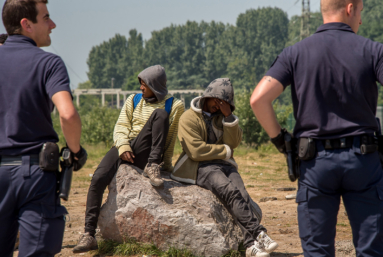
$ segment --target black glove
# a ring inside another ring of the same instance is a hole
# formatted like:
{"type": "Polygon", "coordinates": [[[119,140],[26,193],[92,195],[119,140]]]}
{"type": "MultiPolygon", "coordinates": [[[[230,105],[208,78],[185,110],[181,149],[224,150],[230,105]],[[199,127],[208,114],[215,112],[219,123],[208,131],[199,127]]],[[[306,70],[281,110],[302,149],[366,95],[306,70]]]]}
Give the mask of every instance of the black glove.
{"type": "Polygon", "coordinates": [[[271,138],[271,142],[273,143],[280,153],[287,154],[285,144],[285,139],[284,135],[288,133],[286,129],[284,127],[280,132],[277,137],[271,138]]]}
{"type": "Polygon", "coordinates": [[[73,163],[73,170],[76,171],[80,170],[85,164],[87,160],[87,153],[85,149],[81,146],[80,147],[80,151],[78,153],[74,154],[73,163]],[[77,161],[76,159],[77,157],[77,161]]]}

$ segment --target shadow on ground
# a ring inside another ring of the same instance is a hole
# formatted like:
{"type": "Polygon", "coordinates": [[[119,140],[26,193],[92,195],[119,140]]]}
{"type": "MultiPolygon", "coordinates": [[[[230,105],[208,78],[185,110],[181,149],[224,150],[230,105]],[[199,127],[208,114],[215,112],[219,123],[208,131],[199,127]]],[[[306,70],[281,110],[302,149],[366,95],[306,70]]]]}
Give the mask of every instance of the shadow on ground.
{"type": "Polygon", "coordinates": [[[272,257],[290,257],[303,256],[303,253],[284,253],[274,252],[269,255],[272,257]]]}

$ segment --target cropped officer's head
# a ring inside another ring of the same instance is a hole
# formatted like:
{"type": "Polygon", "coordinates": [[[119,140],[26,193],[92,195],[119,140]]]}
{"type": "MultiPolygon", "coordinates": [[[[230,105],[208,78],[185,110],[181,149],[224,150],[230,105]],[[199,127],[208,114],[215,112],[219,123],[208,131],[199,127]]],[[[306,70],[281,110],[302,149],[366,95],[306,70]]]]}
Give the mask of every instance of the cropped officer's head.
{"type": "Polygon", "coordinates": [[[350,26],[355,33],[357,33],[360,25],[362,24],[361,13],[363,9],[363,0],[321,0],[321,10],[323,17],[324,23],[335,22],[341,22],[346,24],[350,26]]]}
{"type": "Polygon", "coordinates": [[[6,0],[2,12],[2,16],[4,27],[6,28],[8,35],[23,35],[34,40],[37,46],[40,47],[49,46],[51,42],[50,36],[51,30],[55,28],[56,24],[51,20],[46,5],[49,0],[6,0]]]}

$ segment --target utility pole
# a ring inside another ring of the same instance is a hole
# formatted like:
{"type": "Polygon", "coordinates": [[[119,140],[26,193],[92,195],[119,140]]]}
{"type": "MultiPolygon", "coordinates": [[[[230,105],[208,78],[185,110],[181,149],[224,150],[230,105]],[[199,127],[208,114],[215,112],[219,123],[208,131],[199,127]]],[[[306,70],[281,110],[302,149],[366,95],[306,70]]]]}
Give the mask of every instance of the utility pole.
{"type": "Polygon", "coordinates": [[[310,36],[310,0],[302,0],[302,8],[301,25],[300,40],[302,40],[307,37],[310,36]]]}
{"type": "MultiPolygon", "coordinates": [[[[114,86],[114,80],[116,79],[112,78],[111,81],[111,86],[112,90],[114,86]]],[[[112,95],[111,106],[113,109],[113,103],[114,105],[113,100],[113,93],[112,95]]]]}

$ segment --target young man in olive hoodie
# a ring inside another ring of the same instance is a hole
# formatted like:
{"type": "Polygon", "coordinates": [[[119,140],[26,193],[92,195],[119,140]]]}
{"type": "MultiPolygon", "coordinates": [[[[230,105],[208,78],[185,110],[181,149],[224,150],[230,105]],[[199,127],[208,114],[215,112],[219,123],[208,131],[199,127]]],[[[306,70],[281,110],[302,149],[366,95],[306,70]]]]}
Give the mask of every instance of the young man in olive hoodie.
{"type": "Polygon", "coordinates": [[[138,79],[141,85],[142,96],[136,95],[132,95],[128,97],[122,109],[114,130],[114,145],[105,156],[97,168],[92,178],[87,198],[85,224],[85,233],[81,235],[78,244],[73,250],[74,253],[79,253],[97,249],[97,243],[95,237],[95,231],[97,227],[98,218],[102,201],[102,194],[113,178],[121,163],[129,163],[144,170],[143,175],[150,178],[151,184],[156,187],[162,186],[163,182],[160,175],[160,167],[162,164],[162,169],[171,172],[173,168],[171,163],[178,127],[179,118],[184,111],[183,103],[169,95],[166,85],[166,76],[164,68],[159,65],[148,67],[138,75],[138,79]]]}
{"type": "Polygon", "coordinates": [[[183,151],[175,166],[171,177],[175,180],[198,185],[213,192],[226,206],[235,218],[244,235],[244,246],[247,247],[246,256],[268,257],[270,252],[274,251],[278,245],[266,233],[266,229],[260,224],[261,212],[259,208],[251,199],[238,172],[238,166],[233,158],[234,149],[239,145],[242,139],[242,131],[239,125],[239,119],[231,113],[235,110],[234,99],[234,91],[229,78],[221,78],[211,82],[202,96],[191,100],[191,108],[182,115],[180,119],[178,135],[183,151]]]}

